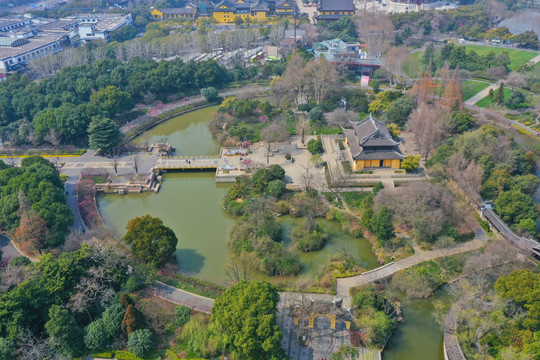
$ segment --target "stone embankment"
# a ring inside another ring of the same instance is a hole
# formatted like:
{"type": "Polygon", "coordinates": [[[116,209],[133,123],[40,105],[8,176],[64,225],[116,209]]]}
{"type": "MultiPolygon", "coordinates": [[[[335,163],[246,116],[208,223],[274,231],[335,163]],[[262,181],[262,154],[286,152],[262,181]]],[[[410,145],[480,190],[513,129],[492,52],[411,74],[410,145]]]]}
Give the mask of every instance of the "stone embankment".
{"type": "Polygon", "coordinates": [[[458,341],[457,335],[457,323],[458,317],[462,307],[459,301],[452,306],[445,319],[444,324],[444,336],[443,347],[445,360],[466,360],[458,341]]]}

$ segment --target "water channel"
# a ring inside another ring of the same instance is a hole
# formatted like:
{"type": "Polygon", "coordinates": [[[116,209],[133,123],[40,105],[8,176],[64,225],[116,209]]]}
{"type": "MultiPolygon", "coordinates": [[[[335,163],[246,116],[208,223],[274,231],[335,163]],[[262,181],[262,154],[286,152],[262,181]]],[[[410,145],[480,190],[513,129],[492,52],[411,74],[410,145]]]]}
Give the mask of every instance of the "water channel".
{"type": "MultiPolygon", "coordinates": [[[[176,253],[180,271],[208,280],[220,282],[225,278],[223,266],[228,261],[227,234],[236,220],[221,210],[221,201],[231,185],[225,184],[216,184],[213,172],[166,173],[160,194],[149,193],[122,195],[107,195],[99,197],[99,209],[108,226],[123,234],[127,223],[130,219],[147,214],[161,218],[165,224],[174,230],[179,240],[178,249],[176,253]]],[[[405,323],[400,326],[389,342],[383,356],[385,360],[442,360],[442,332],[435,324],[431,299],[427,299],[410,303],[404,306],[405,323]]],[[[135,141],[142,141],[147,137],[150,143],[166,140],[177,148],[176,155],[211,155],[219,153],[219,146],[212,138],[206,123],[215,111],[217,107],[208,107],[172,119],[155,127],[135,141]]],[[[367,240],[354,238],[341,232],[338,223],[324,220],[320,222],[330,235],[329,243],[322,251],[305,254],[299,253],[305,266],[302,276],[313,277],[330,257],[344,248],[353,253],[364,268],[371,269],[377,266],[375,257],[367,240]]],[[[301,220],[287,216],[280,218],[283,229],[283,242],[290,245],[290,235],[294,226],[301,220]]]]}

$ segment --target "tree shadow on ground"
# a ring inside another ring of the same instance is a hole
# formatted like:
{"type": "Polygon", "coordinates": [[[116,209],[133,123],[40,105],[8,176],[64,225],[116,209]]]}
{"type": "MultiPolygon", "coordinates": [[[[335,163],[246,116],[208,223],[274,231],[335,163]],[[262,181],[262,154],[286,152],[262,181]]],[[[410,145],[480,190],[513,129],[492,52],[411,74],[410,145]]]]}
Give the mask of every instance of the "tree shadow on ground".
{"type": "Polygon", "coordinates": [[[176,253],[180,270],[185,273],[199,273],[202,269],[204,265],[206,258],[194,249],[178,249],[176,253]]]}

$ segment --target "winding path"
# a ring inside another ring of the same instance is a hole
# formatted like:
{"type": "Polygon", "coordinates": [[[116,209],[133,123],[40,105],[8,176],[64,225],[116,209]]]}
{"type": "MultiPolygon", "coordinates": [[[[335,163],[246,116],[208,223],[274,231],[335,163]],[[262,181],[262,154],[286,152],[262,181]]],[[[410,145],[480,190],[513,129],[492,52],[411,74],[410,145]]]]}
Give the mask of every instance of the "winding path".
{"type": "Polygon", "coordinates": [[[337,279],[337,296],[348,296],[351,288],[367,284],[379,280],[383,279],[397,272],[424,262],[437,259],[478,249],[484,246],[487,242],[488,238],[482,229],[478,229],[474,240],[462,244],[453,248],[443,249],[438,249],[415,254],[399,261],[390,263],[375,269],[353,277],[337,279]]]}
{"type": "Polygon", "coordinates": [[[183,305],[193,309],[193,310],[210,314],[210,311],[214,303],[214,299],[209,298],[185,291],[166,284],[157,280],[153,288],[153,295],[159,298],[178,305],[183,305]]]}
{"type": "Polygon", "coordinates": [[[0,251],[2,251],[2,255],[1,259],[5,261],[6,261],[14,257],[21,256],[22,256],[22,254],[14,245],[11,240],[7,236],[3,235],[0,234],[0,251]]]}

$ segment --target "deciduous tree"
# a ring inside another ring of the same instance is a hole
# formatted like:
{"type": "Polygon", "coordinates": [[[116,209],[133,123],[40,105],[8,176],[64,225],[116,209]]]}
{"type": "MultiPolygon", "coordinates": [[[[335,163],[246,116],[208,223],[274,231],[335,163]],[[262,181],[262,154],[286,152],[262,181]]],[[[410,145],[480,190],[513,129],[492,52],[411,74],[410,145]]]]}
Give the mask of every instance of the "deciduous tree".
{"type": "Polygon", "coordinates": [[[289,136],[288,132],[286,130],[282,125],[276,124],[271,124],[262,130],[260,135],[261,139],[266,142],[267,148],[267,163],[269,163],[269,158],[271,150],[271,145],[272,143],[286,140],[289,136]]]}
{"type": "Polygon", "coordinates": [[[129,334],[134,331],[145,328],[146,322],[143,315],[136,307],[132,305],[128,305],[121,324],[121,328],[123,332],[129,334]]]}
{"type": "Polygon", "coordinates": [[[444,140],[444,134],[442,126],[442,114],[441,110],[435,107],[432,107],[422,102],[411,114],[408,125],[409,129],[413,134],[416,143],[425,161],[431,154],[444,140]]]}

